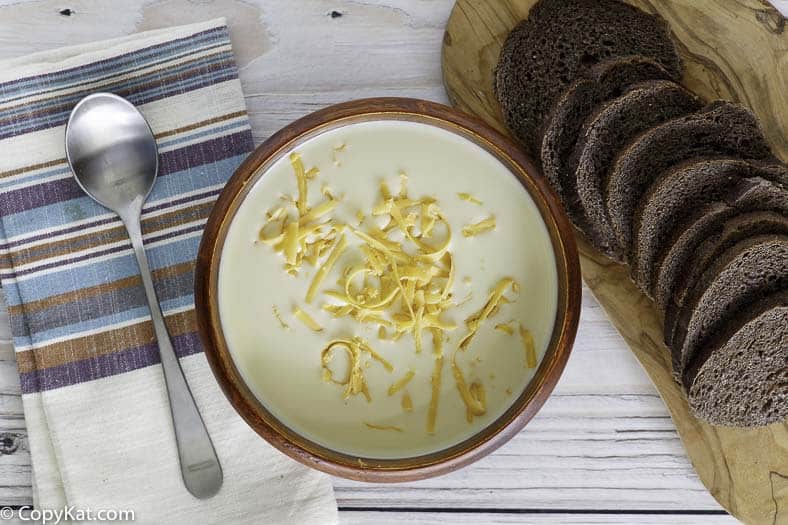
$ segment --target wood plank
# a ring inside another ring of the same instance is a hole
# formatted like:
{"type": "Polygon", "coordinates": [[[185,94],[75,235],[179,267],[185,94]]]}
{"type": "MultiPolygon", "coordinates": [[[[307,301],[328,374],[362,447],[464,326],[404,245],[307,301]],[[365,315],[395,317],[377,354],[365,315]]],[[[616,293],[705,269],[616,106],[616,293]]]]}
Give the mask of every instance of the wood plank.
{"type": "MultiPolygon", "coordinates": [[[[788,508],[788,492],[776,487],[776,480],[788,478],[788,422],[759,429],[738,429],[712,426],[692,416],[680,387],[673,379],[669,354],[662,341],[662,331],[658,314],[652,302],[637,290],[624,267],[611,262],[579,240],[583,277],[658,389],[667,405],[690,457],[703,482],[726,509],[748,523],[774,523],[788,508]]],[[[711,0],[629,0],[648,12],[657,12],[668,21],[685,65],[683,84],[710,100],[721,98],[740,102],[750,107],[759,116],[765,133],[777,155],[788,160],[788,92],[784,89],[788,81],[788,34],[784,31],[785,21],[776,10],[756,0],[732,0],[722,3],[711,0]]],[[[494,2],[459,0],[448,23],[443,56],[444,79],[454,105],[478,115],[500,130],[506,132],[492,88],[493,72],[503,41],[511,29],[526,16],[537,0],[498,0],[494,2]]]]}
{"type": "Polygon", "coordinates": [[[609,508],[624,509],[719,509],[718,505],[702,486],[682,455],[681,445],[669,417],[665,413],[658,395],[559,394],[554,394],[526,429],[495,453],[460,471],[438,478],[391,486],[358,483],[339,479],[334,480],[337,497],[343,507],[409,507],[533,509],[609,508]]]}

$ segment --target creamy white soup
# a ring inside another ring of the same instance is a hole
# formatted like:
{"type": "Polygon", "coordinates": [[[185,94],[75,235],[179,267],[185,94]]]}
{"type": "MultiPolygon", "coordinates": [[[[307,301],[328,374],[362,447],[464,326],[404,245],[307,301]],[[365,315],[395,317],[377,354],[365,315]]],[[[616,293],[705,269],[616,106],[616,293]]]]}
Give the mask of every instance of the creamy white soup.
{"type": "Polygon", "coordinates": [[[219,309],[223,332],[233,359],[244,380],[265,407],[293,431],[334,450],[366,458],[409,458],[453,446],[478,432],[502,414],[532,379],[549,341],[556,319],[558,275],[549,237],[533,199],[503,164],[469,140],[437,127],[411,122],[385,120],[352,124],[317,135],[283,156],[255,183],[231,222],[222,253],[219,274],[219,309]]]}

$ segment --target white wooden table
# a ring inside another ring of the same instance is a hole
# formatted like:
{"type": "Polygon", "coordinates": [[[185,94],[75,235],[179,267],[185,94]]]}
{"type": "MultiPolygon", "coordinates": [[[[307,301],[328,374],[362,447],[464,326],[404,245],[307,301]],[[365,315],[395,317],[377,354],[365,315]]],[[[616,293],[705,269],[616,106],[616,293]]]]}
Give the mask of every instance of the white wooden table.
{"type": "MultiPolygon", "coordinates": [[[[543,409],[521,434],[491,456],[454,474],[426,481],[396,485],[373,485],[334,479],[343,523],[672,523],[701,524],[734,522],[707,492],[692,469],[665,408],[654,387],[586,289],[578,339],[562,379],[543,409]]],[[[257,144],[294,119],[332,103],[369,96],[406,96],[448,102],[441,82],[440,46],[453,0],[176,0],[150,1],[47,0],[0,0],[0,59],[46,49],[114,37],[142,30],[224,16],[228,18],[257,144]]],[[[18,380],[4,305],[0,320],[0,506],[31,504],[30,465],[18,380]]]]}

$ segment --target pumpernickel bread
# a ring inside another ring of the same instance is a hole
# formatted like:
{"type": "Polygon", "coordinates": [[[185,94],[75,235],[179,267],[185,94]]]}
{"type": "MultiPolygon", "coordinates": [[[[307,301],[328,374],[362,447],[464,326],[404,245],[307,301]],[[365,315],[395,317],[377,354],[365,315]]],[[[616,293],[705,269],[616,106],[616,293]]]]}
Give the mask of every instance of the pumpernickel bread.
{"type": "Polygon", "coordinates": [[[661,255],[655,271],[654,299],[661,311],[665,313],[666,325],[671,323],[671,316],[667,311],[670,302],[673,312],[683,304],[686,292],[691,288],[690,283],[697,281],[702,273],[720,254],[747,236],[780,232],[788,213],[788,192],[762,179],[748,179],[740,182],[738,192],[729,196],[728,200],[711,203],[699,209],[697,220],[675,230],[673,238],[665,244],[670,247],[661,255]],[[748,222],[751,213],[762,219],[750,226],[748,222]],[[740,225],[749,225],[743,229],[740,225]]]}
{"type": "Polygon", "coordinates": [[[664,21],[617,0],[539,0],[505,41],[495,71],[494,88],[506,125],[528,153],[539,155],[545,176],[561,199],[569,217],[592,245],[609,257],[629,264],[632,277],[663,311],[665,341],[670,349],[674,375],[687,393],[692,413],[714,424],[752,427],[783,420],[788,416],[788,168],[772,154],[757,119],[747,108],[721,100],[706,106],[678,84],[682,66],[664,21]]]}
{"type": "Polygon", "coordinates": [[[777,162],[771,153],[757,119],[748,108],[722,100],[710,104],[697,113],[666,122],[642,134],[620,153],[610,174],[605,194],[607,209],[616,237],[628,260],[632,258],[634,247],[634,224],[635,212],[651,182],[661,173],[675,165],[694,158],[728,156],[751,160],[777,162]]]}
{"type": "MultiPolygon", "coordinates": [[[[647,190],[635,214],[633,256],[630,261],[630,269],[633,279],[646,294],[652,297],[656,263],[661,259],[660,255],[669,249],[668,242],[675,237],[674,233],[685,229],[699,218],[699,212],[709,203],[730,197],[728,193],[735,192],[739,181],[746,178],[758,177],[772,182],[778,187],[788,191],[788,168],[781,165],[759,165],[737,159],[715,159],[689,162],[674,167],[660,174],[647,190]]],[[[738,192],[743,192],[745,185],[738,192]]]]}
{"type": "Polygon", "coordinates": [[[675,375],[681,377],[688,363],[713,335],[723,330],[739,311],[765,296],[788,288],[788,237],[776,235],[764,235],[752,237],[735,245],[721,254],[695,285],[678,312],[668,343],[672,353],[675,375]]]}
{"type": "Polygon", "coordinates": [[[742,179],[723,199],[698,209],[698,219],[676,230],[676,236],[665,244],[671,246],[657,264],[657,273],[654,296],[658,306],[663,313],[666,334],[671,333],[678,312],[686,300],[687,294],[693,291],[695,285],[714,262],[718,262],[724,253],[735,244],[746,239],[728,235],[729,230],[725,230],[726,222],[741,214],[760,211],[772,211],[785,215],[788,208],[788,191],[772,182],[757,177],[749,179],[742,179]]]}
{"type": "Polygon", "coordinates": [[[539,134],[544,119],[559,97],[580,72],[605,59],[618,56],[640,55],[652,58],[661,64],[671,76],[678,79],[681,75],[681,61],[670,36],[669,28],[663,19],[617,0],[541,0],[529,11],[529,16],[510,32],[502,48],[495,73],[494,91],[500,104],[505,122],[514,135],[531,154],[538,154],[541,141],[539,134]]]}
{"type": "Polygon", "coordinates": [[[737,330],[733,336],[717,347],[710,347],[704,351],[692,376],[692,380],[688,389],[688,400],[691,411],[698,417],[717,425],[747,427],[762,426],[781,421],[788,416],[788,303],[785,294],[776,300],[781,305],[767,309],[747,322],[737,330]]]}
{"type": "Polygon", "coordinates": [[[642,56],[628,56],[607,59],[591,67],[570,84],[549,113],[544,122],[540,154],[543,172],[564,203],[568,203],[571,195],[576,195],[575,172],[576,165],[570,163],[583,124],[598,106],[608,100],[620,96],[629,85],[649,80],[669,80],[672,76],[659,63],[650,58],[642,56]]]}
{"type": "Polygon", "coordinates": [[[572,158],[577,158],[575,173],[579,206],[568,206],[569,211],[577,208],[579,226],[593,245],[604,254],[621,262],[623,254],[618,244],[605,208],[605,191],[609,171],[618,152],[630,141],[641,133],[664,122],[699,110],[702,106],[701,100],[674,82],[661,80],[654,80],[633,85],[621,96],[605,103],[595,111],[583,126],[572,158]]]}

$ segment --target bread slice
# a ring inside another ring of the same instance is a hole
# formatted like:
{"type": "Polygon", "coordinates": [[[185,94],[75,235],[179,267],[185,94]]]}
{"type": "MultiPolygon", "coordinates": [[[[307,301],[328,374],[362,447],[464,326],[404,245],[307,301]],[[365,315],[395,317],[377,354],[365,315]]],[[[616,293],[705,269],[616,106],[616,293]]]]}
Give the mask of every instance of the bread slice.
{"type": "Polygon", "coordinates": [[[788,191],[762,179],[746,179],[739,182],[738,187],[723,201],[714,202],[700,208],[697,214],[697,220],[691,220],[679,228],[674,229],[673,238],[665,243],[668,249],[661,254],[655,270],[654,298],[657,305],[665,315],[665,325],[672,324],[671,314],[667,312],[669,304],[674,312],[683,304],[687,292],[691,288],[690,284],[697,281],[705,268],[723,252],[748,236],[772,233],[781,233],[788,216],[788,191]]]}
{"type": "Polygon", "coordinates": [[[788,289],[788,237],[775,235],[765,235],[750,238],[733,246],[719,257],[704,274],[679,311],[669,343],[674,363],[674,374],[681,378],[687,365],[698,350],[708,343],[710,338],[722,330],[740,311],[756,301],[774,292],[788,289]]]}
{"type": "Polygon", "coordinates": [[[788,306],[788,290],[780,290],[756,300],[740,310],[722,329],[711,336],[706,344],[695,353],[686,366],[681,377],[681,386],[688,392],[702,367],[713,352],[725,345],[745,325],[771,309],[788,306]]]}
{"type": "Polygon", "coordinates": [[[699,110],[702,106],[701,100],[673,81],[655,80],[636,84],[619,97],[600,106],[583,126],[573,156],[577,159],[575,176],[580,203],[577,207],[583,216],[579,218],[579,225],[589,240],[597,249],[615,260],[622,260],[622,255],[605,210],[604,190],[606,186],[608,175],[616,155],[628,142],[641,133],[664,122],[699,110]]]}
{"type": "MultiPolygon", "coordinates": [[[[669,80],[672,76],[653,59],[642,56],[613,57],[596,64],[570,84],[565,93],[560,97],[545,120],[543,128],[540,154],[543,172],[564,203],[570,203],[569,196],[576,196],[575,171],[577,159],[572,159],[572,155],[584,122],[588,119],[596,108],[604,102],[621,95],[627,87],[633,84],[649,80],[669,80]]],[[[574,210],[568,210],[571,216],[574,210]]]]}
{"type": "Polygon", "coordinates": [[[773,182],[781,188],[788,190],[788,168],[781,165],[757,165],[743,160],[725,159],[695,161],[679,165],[660,174],[646,192],[635,214],[634,225],[635,239],[630,267],[633,279],[645,293],[652,297],[656,265],[662,253],[668,249],[667,242],[673,238],[675,230],[682,230],[699,218],[698,213],[707,204],[724,198],[744,178],[759,177],[773,182]]]}
{"type": "Polygon", "coordinates": [[[761,306],[758,315],[745,317],[746,322],[728,339],[718,346],[710,347],[698,358],[688,390],[688,400],[691,411],[698,417],[717,425],[744,427],[762,426],[781,421],[788,417],[788,298],[784,292],[781,297],[764,303],[776,302],[780,305],[765,309],[761,306]]]}
{"type": "Polygon", "coordinates": [[[545,117],[560,96],[580,72],[605,59],[618,56],[641,55],[655,59],[676,79],[681,78],[681,61],[670,36],[669,28],[663,19],[646,13],[637,8],[616,0],[540,0],[530,11],[528,17],[510,32],[502,48],[496,69],[494,89],[507,126],[530,154],[538,154],[541,141],[539,133],[545,117]]]}
{"type": "Polygon", "coordinates": [[[632,258],[634,246],[634,216],[643,196],[651,182],[661,173],[675,165],[693,158],[726,156],[754,160],[777,162],[771,153],[757,119],[750,110],[742,106],[723,101],[718,101],[710,104],[698,113],[669,121],[642,134],[626,148],[620,152],[609,177],[606,192],[606,204],[615,235],[628,260],[632,258]]]}
{"type": "Polygon", "coordinates": [[[655,287],[655,298],[664,313],[666,332],[672,330],[676,312],[683,306],[687,296],[712,264],[720,259],[724,252],[743,239],[729,237],[725,232],[725,222],[740,214],[756,211],[774,211],[784,215],[788,207],[788,193],[785,189],[766,180],[757,178],[741,179],[737,185],[723,200],[709,204],[699,210],[697,220],[676,232],[678,236],[667,243],[670,247],[658,264],[657,279],[658,283],[655,287]]]}

